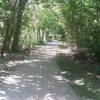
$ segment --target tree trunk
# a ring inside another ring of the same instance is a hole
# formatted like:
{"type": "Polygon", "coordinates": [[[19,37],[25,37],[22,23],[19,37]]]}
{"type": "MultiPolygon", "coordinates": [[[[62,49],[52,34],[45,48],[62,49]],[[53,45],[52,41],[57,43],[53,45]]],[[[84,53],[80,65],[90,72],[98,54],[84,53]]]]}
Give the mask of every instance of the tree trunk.
{"type": "Polygon", "coordinates": [[[16,21],[15,30],[13,38],[13,42],[11,50],[12,52],[16,52],[19,48],[18,47],[18,43],[21,32],[21,26],[22,20],[22,16],[25,6],[28,1],[29,0],[19,0],[17,14],[16,21]]]}
{"type": "Polygon", "coordinates": [[[3,55],[4,51],[7,51],[9,46],[8,38],[9,36],[9,32],[10,26],[9,17],[5,22],[5,30],[6,30],[4,39],[1,51],[1,58],[3,58],[3,55]]]}
{"type": "Polygon", "coordinates": [[[11,11],[11,15],[7,16],[6,19],[7,20],[4,20],[5,25],[4,23],[5,29],[5,34],[2,47],[1,52],[1,56],[3,59],[3,53],[6,51],[10,51],[10,46],[12,35],[14,31],[15,23],[15,19],[16,9],[15,11],[16,8],[17,0],[16,0],[13,6],[12,7],[11,11]]]}
{"type": "Polygon", "coordinates": [[[45,37],[44,32],[44,27],[42,30],[42,43],[44,43],[44,35],[45,37]]]}
{"type": "Polygon", "coordinates": [[[40,32],[40,28],[38,28],[37,31],[37,44],[40,44],[41,38],[40,32]]]}

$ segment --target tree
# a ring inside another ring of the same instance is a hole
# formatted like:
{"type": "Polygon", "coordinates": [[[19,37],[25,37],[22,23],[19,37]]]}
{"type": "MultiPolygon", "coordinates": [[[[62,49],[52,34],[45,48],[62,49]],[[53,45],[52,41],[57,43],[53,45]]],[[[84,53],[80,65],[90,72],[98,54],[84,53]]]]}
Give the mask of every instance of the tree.
{"type": "Polygon", "coordinates": [[[22,16],[25,6],[28,1],[29,0],[14,0],[16,1],[10,0],[5,0],[1,2],[1,7],[4,13],[3,19],[4,27],[5,32],[4,30],[4,36],[3,43],[1,51],[1,57],[3,57],[4,50],[5,51],[11,51],[9,50],[13,51],[16,51],[18,48],[18,44],[20,33],[21,28],[22,16]]]}
{"type": "MultiPolygon", "coordinates": [[[[100,7],[100,1],[98,0],[94,0],[96,1],[92,0],[91,1],[89,0],[74,0],[66,1],[68,0],[63,0],[61,7],[61,10],[63,15],[66,28],[65,28],[66,30],[69,34],[72,40],[72,42],[73,42],[77,45],[78,49],[81,49],[82,47],[85,51],[87,55],[87,56],[91,56],[97,58],[95,59],[100,59],[99,50],[100,52],[100,27],[99,29],[100,25],[100,11],[99,13],[100,7]]],[[[78,51],[79,52],[81,50],[78,50],[78,51]]]]}
{"type": "Polygon", "coordinates": [[[14,52],[17,50],[18,50],[18,45],[19,37],[21,32],[21,28],[22,18],[23,12],[25,8],[25,6],[28,1],[29,0],[19,0],[17,10],[17,12],[16,17],[17,15],[15,25],[15,29],[13,37],[13,41],[11,51],[14,52]]]}

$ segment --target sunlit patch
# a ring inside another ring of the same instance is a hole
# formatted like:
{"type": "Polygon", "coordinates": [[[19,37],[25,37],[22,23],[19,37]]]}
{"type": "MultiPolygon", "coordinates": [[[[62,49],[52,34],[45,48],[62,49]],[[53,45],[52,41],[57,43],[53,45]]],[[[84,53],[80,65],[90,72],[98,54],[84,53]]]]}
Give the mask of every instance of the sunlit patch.
{"type": "Polygon", "coordinates": [[[61,74],[66,74],[67,72],[66,71],[62,71],[61,74]]]}
{"type": "Polygon", "coordinates": [[[0,100],[8,100],[7,97],[0,97],[0,100]]]}
{"type": "Polygon", "coordinates": [[[5,95],[7,93],[4,91],[0,91],[0,95],[1,94],[5,95]]]}
{"type": "Polygon", "coordinates": [[[41,78],[40,79],[44,77],[39,75],[38,75],[34,76],[37,78],[41,78]]]}
{"type": "Polygon", "coordinates": [[[35,84],[37,83],[32,83],[33,86],[37,85],[35,84]]]}
{"type": "Polygon", "coordinates": [[[19,89],[21,87],[16,87],[14,88],[19,89]]]}
{"type": "Polygon", "coordinates": [[[23,100],[39,100],[37,95],[33,95],[35,96],[31,96],[23,100]]]}
{"type": "Polygon", "coordinates": [[[100,88],[99,88],[95,90],[98,92],[100,92],[100,88]]]}
{"type": "Polygon", "coordinates": [[[40,75],[34,75],[36,76],[30,75],[29,74],[28,78],[40,78],[40,79],[44,77],[40,75]]]}
{"type": "Polygon", "coordinates": [[[31,63],[33,61],[31,60],[24,60],[22,61],[9,61],[6,65],[6,66],[11,67],[13,67],[17,65],[22,64],[31,63]]]}
{"type": "Polygon", "coordinates": [[[27,87],[23,84],[20,86],[23,88],[27,87]]]}
{"type": "Polygon", "coordinates": [[[13,62],[11,61],[9,62],[8,62],[7,66],[10,67],[17,65],[13,62]]]}
{"type": "Polygon", "coordinates": [[[89,73],[89,72],[86,74],[91,75],[95,75],[93,73],[89,73]]]}
{"type": "Polygon", "coordinates": [[[0,73],[6,73],[4,74],[11,73],[5,70],[1,70],[0,73]]]}
{"type": "Polygon", "coordinates": [[[55,100],[52,98],[52,94],[49,93],[45,95],[43,99],[44,100],[55,100]]]}
{"type": "Polygon", "coordinates": [[[97,78],[100,79],[100,75],[96,75],[97,78]]]}
{"type": "Polygon", "coordinates": [[[42,60],[35,59],[32,61],[37,62],[41,61],[42,60]]]}
{"type": "Polygon", "coordinates": [[[52,76],[55,78],[60,81],[64,79],[63,78],[62,76],[52,76]]]}
{"type": "Polygon", "coordinates": [[[65,97],[58,97],[58,100],[71,100],[69,98],[71,97],[68,95],[65,97]]]}
{"type": "Polygon", "coordinates": [[[75,84],[80,86],[85,84],[84,81],[84,79],[79,79],[81,80],[75,80],[74,82],[75,84]]]}
{"type": "Polygon", "coordinates": [[[42,90],[42,88],[40,87],[35,88],[38,90],[42,90]]]}
{"type": "Polygon", "coordinates": [[[4,56],[7,56],[7,53],[4,53],[4,56]]]}
{"type": "Polygon", "coordinates": [[[28,78],[33,78],[34,76],[33,75],[29,75],[28,78]]]}
{"type": "Polygon", "coordinates": [[[39,86],[39,84],[34,85],[36,86],[37,89],[39,86]]]}
{"type": "Polygon", "coordinates": [[[23,63],[29,63],[33,61],[30,60],[24,60],[23,63]]]}
{"type": "Polygon", "coordinates": [[[17,83],[21,81],[21,79],[20,81],[21,76],[12,75],[8,77],[2,77],[3,80],[4,78],[3,82],[7,84],[12,84],[17,85],[17,83]]]}
{"type": "Polygon", "coordinates": [[[8,88],[9,91],[14,92],[20,93],[21,92],[20,89],[21,88],[18,88],[14,87],[16,88],[11,87],[13,88],[8,88]]]}
{"type": "Polygon", "coordinates": [[[50,88],[54,89],[55,87],[56,86],[48,85],[48,88],[50,88]]]}
{"type": "Polygon", "coordinates": [[[40,66],[41,70],[43,67],[44,66],[40,66]]]}

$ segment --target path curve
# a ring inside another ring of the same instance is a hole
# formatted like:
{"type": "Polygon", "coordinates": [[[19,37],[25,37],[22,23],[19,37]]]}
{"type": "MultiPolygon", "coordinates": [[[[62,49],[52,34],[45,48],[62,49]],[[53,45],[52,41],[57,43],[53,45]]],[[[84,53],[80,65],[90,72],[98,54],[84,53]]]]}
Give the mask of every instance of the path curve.
{"type": "MultiPolygon", "coordinates": [[[[72,89],[67,82],[68,81],[61,76],[60,71],[54,59],[57,54],[62,52],[58,49],[59,42],[51,42],[53,43],[49,43],[45,46],[42,46],[39,48],[35,50],[31,50],[30,55],[31,56],[26,57],[26,59],[22,61],[11,62],[16,65],[16,70],[13,71],[12,74],[6,77],[2,77],[2,83],[0,87],[0,100],[79,100],[77,96],[75,94],[72,89]]],[[[9,63],[11,63],[10,61],[9,63]]]]}

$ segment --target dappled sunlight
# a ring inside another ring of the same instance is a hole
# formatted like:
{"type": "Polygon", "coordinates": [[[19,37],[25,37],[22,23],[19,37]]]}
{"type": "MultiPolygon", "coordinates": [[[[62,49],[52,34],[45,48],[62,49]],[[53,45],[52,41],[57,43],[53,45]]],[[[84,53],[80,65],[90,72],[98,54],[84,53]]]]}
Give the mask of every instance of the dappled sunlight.
{"type": "Polygon", "coordinates": [[[35,96],[30,96],[30,97],[23,99],[26,100],[35,100],[39,99],[38,96],[39,95],[33,95],[35,96]]]}
{"type": "Polygon", "coordinates": [[[99,64],[100,60],[100,4],[100,0],[0,0],[0,54],[1,52],[0,59],[0,100],[78,100],[78,96],[85,100],[91,100],[100,99],[100,67],[94,65],[94,63],[99,64]],[[58,64],[60,67],[59,69],[58,64]]]}
{"type": "MultiPolygon", "coordinates": [[[[56,71],[55,73],[54,71],[55,75],[50,75],[50,77],[47,81],[46,76],[48,75],[36,74],[30,74],[26,76],[24,74],[18,75],[20,76],[15,75],[11,75],[6,77],[2,77],[3,81],[2,80],[3,84],[6,84],[3,86],[8,86],[5,92],[5,90],[0,91],[0,94],[5,95],[5,98],[7,95],[7,98],[5,99],[0,99],[3,100],[10,100],[8,95],[12,94],[12,92],[15,96],[15,94],[19,94],[20,92],[20,94],[27,91],[31,91],[31,94],[27,94],[29,95],[22,99],[23,100],[33,100],[37,99],[39,100],[41,96],[41,99],[44,100],[66,100],[66,98],[65,97],[61,97],[59,94],[60,91],[58,91],[61,85],[64,81],[65,80],[61,77],[63,76],[57,75],[56,76],[56,71]],[[41,93],[39,94],[33,95],[32,92],[33,91],[37,93],[41,93]],[[59,85],[57,87],[55,84],[55,83],[59,85]],[[52,78],[54,80],[48,80],[52,78]],[[52,93],[49,93],[49,91],[52,91],[52,93]],[[56,96],[56,92],[58,93],[56,96]]],[[[70,95],[69,96],[70,98],[70,95]]]]}
{"type": "Polygon", "coordinates": [[[5,65],[9,67],[15,66],[17,66],[15,65],[17,64],[12,61],[9,62],[5,65]]]}
{"type": "Polygon", "coordinates": [[[39,66],[41,70],[43,67],[43,66],[39,66]]]}
{"type": "Polygon", "coordinates": [[[55,74],[54,78],[60,81],[64,79],[63,78],[62,76],[56,76],[55,74]]]}
{"type": "Polygon", "coordinates": [[[1,70],[0,73],[4,74],[3,73],[7,74],[11,73],[6,71],[7,70],[1,70]]]}
{"type": "Polygon", "coordinates": [[[34,75],[36,76],[29,75],[28,77],[32,78],[31,77],[39,78],[43,78],[43,76],[39,75],[34,75]]]}
{"type": "Polygon", "coordinates": [[[44,100],[54,100],[52,96],[53,95],[49,93],[45,95],[43,99],[44,100]]]}
{"type": "Polygon", "coordinates": [[[96,75],[96,78],[100,79],[100,75],[96,75]]]}
{"type": "Polygon", "coordinates": [[[37,62],[40,62],[42,60],[37,59],[35,59],[31,61],[37,62]]]}
{"type": "Polygon", "coordinates": [[[15,66],[20,64],[24,64],[31,63],[33,61],[31,60],[24,60],[20,61],[10,61],[5,65],[9,67],[15,66]]]}
{"type": "MultiPolygon", "coordinates": [[[[12,87],[8,88],[8,91],[11,93],[21,93],[20,88],[22,87],[13,87],[11,88],[12,87]]],[[[8,92],[7,94],[9,94],[8,92]]]]}
{"type": "Polygon", "coordinates": [[[61,70],[63,71],[60,73],[66,77],[66,81],[72,86],[72,88],[80,98],[83,98],[83,100],[97,100],[95,99],[99,100],[100,98],[100,75],[94,71],[95,70],[95,66],[93,65],[87,64],[83,64],[79,63],[75,64],[72,59],[69,58],[71,57],[63,55],[59,54],[58,56],[57,54],[56,60],[58,64],[59,65],[61,70]],[[93,69],[94,67],[94,70],[93,69]]]}
{"type": "Polygon", "coordinates": [[[41,48],[40,48],[35,51],[31,51],[30,54],[31,55],[36,55],[38,59],[38,55],[40,59],[47,59],[51,58],[60,53],[66,53],[68,56],[72,51],[72,49],[70,48],[66,49],[62,49],[58,47],[58,45],[62,43],[60,41],[57,46],[55,43],[56,42],[52,42],[52,44],[50,45],[45,46],[41,46],[41,48]],[[45,49],[44,50],[44,48],[45,48],[45,49]],[[41,55],[41,56],[40,57],[40,55],[41,55]]]}
{"type": "Polygon", "coordinates": [[[88,72],[87,71],[87,75],[95,76],[94,75],[96,74],[88,72]]]}
{"type": "Polygon", "coordinates": [[[0,100],[8,100],[7,97],[0,97],[0,100]]]}
{"type": "Polygon", "coordinates": [[[0,94],[6,95],[6,92],[4,91],[0,91],[0,94]]]}
{"type": "Polygon", "coordinates": [[[43,62],[41,61],[45,62],[49,62],[49,60],[45,60],[39,59],[33,59],[32,62],[43,62]]]}
{"type": "Polygon", "coordinates": [[[22,78],[21,76],[12,75],[5,77],[1,77],[2,80],[3,78],[3,83],[7,84],[18,85],[18,84],[21,80],[19,79],[22,78]]]}
{"type": "Polygon", "coordinates": [[[85,85],[84,80],[85,79],[81,79],[79,80],[75,80],[74,82],[75,84],[80,86],[85,85]]]}
{"type": "Polygon", "coordinates": [[[61,73],[62,75],[67,73],[67,71],[62,71],[61,73]]]}
{"type": "Polygon", "coordinates": [[[6,62],[5,65],[5,69],[2,70],[2,72],[10,72],[9,75],[1,76],[0,79],[2,80],[1,85],[2,85],[0,93],[0,97],[7,97],[7,98],[3,100],[12,100],[12,94],[15,99],[16,97],[16,100],[20,100],[20,98],[23,100],[39,100],[41,97],[41,100],[66,100],[66,98],[71,98],[72,92],[72,91],[68,85],[66,84],[70,82],[70,80],[64,78],[62,75],[68,74],[70,72],[64,71],[60,72],[58,66],[57,68],[56,63],[54,60],[55,56],[59,54],[59,52],[63,52],[56,46],[52,45],[48,46],[50,45],[47,46],[42,46],[42,47],[35,50],[30,50],[30,52],[29,56],[22,60],[11,60],[6,62]],[[68,95],[66,97],[66,93],[68,90],[68,95]],[[69,88],[66,90],[65,86],[69,88]],[[12,69],[13,69],[11,72],[9,71],[12,69]],[[59,91],[60,90],[62,91],[59,91]]]}

